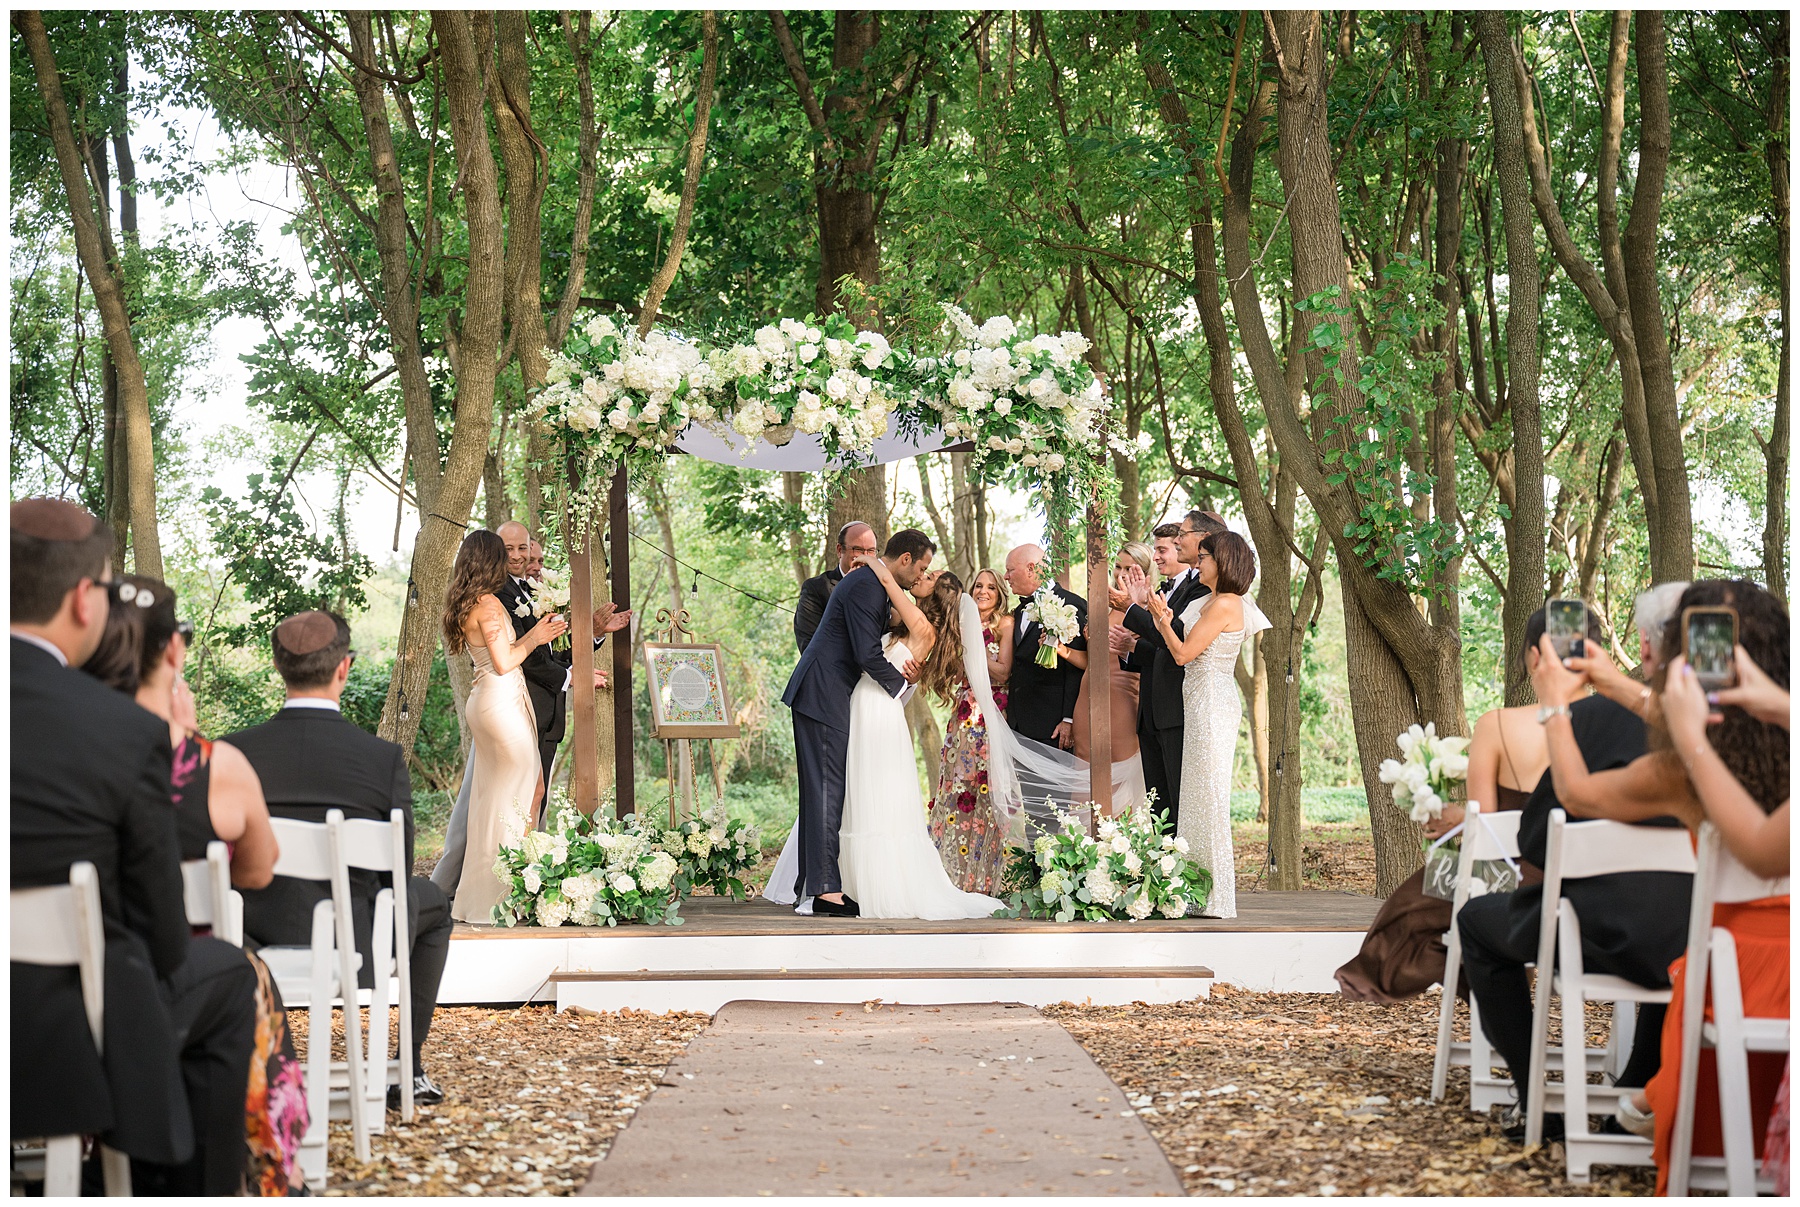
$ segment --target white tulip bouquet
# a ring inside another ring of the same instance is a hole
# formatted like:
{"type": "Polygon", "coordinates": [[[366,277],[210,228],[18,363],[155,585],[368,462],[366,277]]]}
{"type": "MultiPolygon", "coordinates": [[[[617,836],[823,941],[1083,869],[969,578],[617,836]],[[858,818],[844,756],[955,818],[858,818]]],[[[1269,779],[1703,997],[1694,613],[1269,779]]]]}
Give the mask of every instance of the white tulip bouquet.
{"type": "Polygon", "coordinates": [[[1412,725],[1396,739],[1403,757],[1383,761],[1379,769],[1379,780],[1392,786],[1395,805],[1408,811],[1412,821],[1423,823],[1438,818],[1458,785],[1467,779],[1469,738],[1437,735],[1434,722],[1424,726],[1412,725]]]}
{"type": "Polygon", "coordinates": [[[1025,619],[1041,625],[1048,640],[1040,639],[1035,658],[1036,665],[1052,669],[1057,663],[1056,643],[1066,644],[1079,634],[1079,619],[1075,606],[1063,600],[1055,593],[1051,584],[1045,583],[1032,597],[1025,610],[1025,619]]]}

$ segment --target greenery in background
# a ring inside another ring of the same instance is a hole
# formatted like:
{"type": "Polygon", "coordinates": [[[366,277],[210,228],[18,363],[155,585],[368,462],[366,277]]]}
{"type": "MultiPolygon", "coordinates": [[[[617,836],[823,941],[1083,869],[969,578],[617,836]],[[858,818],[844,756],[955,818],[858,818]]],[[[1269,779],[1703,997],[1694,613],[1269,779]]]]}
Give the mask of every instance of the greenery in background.
{"type": "MultiPolygon", "coordinates": [[[[269,622],[302,606],[349,612],[360,656],[345,703],[358,724],[376,727],[408,581],[385,549],[357,549],[346,515],[373,483],[392,507],[402,410],[381,319],[364,287],[376,278],[372,236],[350,209],[371,204],[360,118],[346,89],[302,72],[294,87],[320,98],[292,127],[331,155],[347,190],[295,202],[281,234],[299,245],[308,271],[285,270],[254,226],[202,218],[202,174],[285,162],[264,140],[277,97],[244,88],[276,50],[318,71],[317,49],[292,19],[276,13],[62,13],[44,17],[80,120],[103,132],[125,110],[139,146],[139,204],[167,208],[123,265],[152,404],[167,575],[201,634],[190,666],[204,730],[220,734],[264,719],[281,698],[265,652],[269,622]],[[248,409],[230,431],[197,431],[181,415],[221,388],[207,367],[234,351],[249,371],[248,409]],[[214,349],[210,334],[226,316],[254,323],[254,347],[214,349]],[[203,161],[186,132],[198,118],[217,122],[226,149],[203,161]],[[110,66],[127,44],[133,54],[130,98],[114,89],[110,66]],[[253,470],[246,487],[206,484],[217,463],[253,470]],[[331,250],[341,243],[364,275],[344,274],[331,250]]],[[[1187,164],[1160,117],[1139,56],[1145,38],[1165,40],[1198,123],[1218,123],[1238,14],[982,11],[891,16],[867,74],[879,78],[905,46],[926,48],[907,85],[910,105],[868,170],[880,231],[881,282],[867,290],[893,333],[938,319],[937,303],[1029,316],[1042,331],[1091,323],[1124,434],[1151,438],[1138,465],[1120,463],[1115,526],[1135,533],[1192,505],[1239,515],[1195,303],[1187,164]]],[[[1349,302],[1367,322],[1365,445],[1333,469],[1369,486],[1371,555],[1392,557],[1390,577],[1427,595],[1456,561],[1465,710],[1470,720],[1502,701],[1507,550],[1500,471],[1515,435],[1495,375],[1506,362],[1504,249],[1480,56],[1451,52],[1455,13],[1328,14],[1331,126],[1353,271],[1349,302]],[[1457,357],[1456,524],[1416,522],[1431,483],[1410,443],[1429,404],[1431,293],[1418,260],[1396,254],[1406,213],[1428,237],[1429,205],[1407,190],[1440,138],[1469,139],[1457,357]]],[[[1783,255],[1767,157],[1786,148],[1785,108],[1771,131],[1757,100],[1787,70],[1785,13],[1694,13],[1668,16],[1674,152],[1659,228],[1659,262],[1693,493],[1734,531],[1697,530],[1699,572],[1764,576],[1745,534],[1765,519],[1765,460],[1781,361],[1783,255]]],[[[793,666],[794,532],[809,571],[828,565],[832,480],[811,475],[796,506],[776,475],[676,458],[664,483],[630,499],[631,567],[641,644],[661,607],[687,607],[696,639],[720,642],[745,737],[717,744],[730,807],[778,843],[793,815],[792,731],[778,697],[793,666]]],[[[665,323],[696,335],[814,306],[820,232],[812,135],[764,12],[723,13],[718,95],[686,258],[663,306],[665,323]]],[[[105,512],[100,322],[75,261],[30,67],[15,36],[12,63],[10,445],[12,494],[58,493],[105,512]]],[[[596,15],[592,79],[601,168],[583,296],[590,309],[629,314],[667,246],[681,170],[699,15],[632,11],[596,15]]],[[[1544,272],[1541,332],[1549,588],[1579,588],[1574,535],[1601,495],[1607,458],[1622,439],[1619,370],[1591,308],[1562,271],[1544,272]]],[[[1513,15],[1573,236],[1595,258],[1590,177],[1604,131],[1589,55],[1605,52],[1610,13],[1513,15]]],[[[450,362],[469,245],[430,71],[388,92],[409,189],[429,178],[443,245],[428,267],[420,326],[442,436],[457,397],[450,362]]],[[[1322,608],[1296,658],[1305,818],[1338,818],[1361,793],[1338,574],[1326,557],[1322,608]]],[[[573,240],[578,91],[557,13],[531,18],[534,124],[550,165],[543,240],[546,295],[561,289],[573,240]]],[[[1650,567],[1642,493],[1627,457],[1588,594],[1629,655],[1631,604],[1650,567]]],[[[412,759],[423,833],[441,816],[461,770],[451,690],[438,658],[412,759]]],[[[492,427],[504,498],[480,502],[472,521],[527,513],[527,398],[509,361],[492,427]]],[[[1266,162],[1255,183],[1253,235],[1270,295],[1284,291],[1294,256],[1277,174],[1266,162]]],[[[789,18],[827,98],[858,80],[828,74],[835,14],[807,11],[789,18]]],[[[665,766],[639,673],[634,701],[640,809],[656,803],[665,766]]],[[[1231,370],[1260,473],[1272,481],[1280,459],[1236,342],[1231,370]]],[[[890,468],[891,527],[936,528],[927,502],[890,468]]],[[[1038,522],[993,490],[991,529],[1037,539],[1038,522]]],[[[1260,23],[1251,13],[1234,113],[1241,115],[1259,67],[1260,23]]],[[[1246,726],[1234,773],[1236,816],[1256,775],[1246,726]]],[[[1628,70],[1624,166],[1637,162],[1636,76],[1628,70]]],[[[399,13],[395,40],[422,54],[428,21],[399,13]]],[[[1310,550],[1316,519],[1302,498],[1293,541],[1310,550]]],[[[981,561],[996,563],[1010,542],[994,536],[981,561]]]]}

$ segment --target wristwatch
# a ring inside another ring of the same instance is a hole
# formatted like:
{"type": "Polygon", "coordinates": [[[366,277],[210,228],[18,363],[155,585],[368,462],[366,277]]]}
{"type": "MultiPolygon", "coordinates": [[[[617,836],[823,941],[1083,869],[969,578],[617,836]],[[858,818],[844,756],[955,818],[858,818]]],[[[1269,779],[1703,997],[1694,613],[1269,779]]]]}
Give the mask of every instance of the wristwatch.
{"type": "Polygon", "coordinates": [[[1571,717],[1570,705],[1566,704],[1555,706],[1539,706],[1537,713],[1537,720],[1540,725],[1545,725],[1552,718],[1559,715],[1571,717]]]}

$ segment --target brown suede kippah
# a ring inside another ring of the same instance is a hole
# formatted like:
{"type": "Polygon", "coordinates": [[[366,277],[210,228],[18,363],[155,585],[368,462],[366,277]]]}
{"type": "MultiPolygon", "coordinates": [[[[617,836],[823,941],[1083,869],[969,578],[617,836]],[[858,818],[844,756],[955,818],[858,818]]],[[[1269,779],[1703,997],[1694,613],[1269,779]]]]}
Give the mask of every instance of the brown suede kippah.
{"type": "Polygon", "coordinates": [[[281,622],[275,628],[275,639],[285,651],[298,656],[307,655],[329,646],[337,637],[337,626],[328,614],[316,610],[297,614],[281,622]]]}
{"type": "Polygon", "coordinates": [[[78,505],[64,500],[40,497],[21,500],[11,504],[10,525],[13,530],[37,539],[53,541],[79,541],[91,536],[98,521],[93,515],[78,505]]]}

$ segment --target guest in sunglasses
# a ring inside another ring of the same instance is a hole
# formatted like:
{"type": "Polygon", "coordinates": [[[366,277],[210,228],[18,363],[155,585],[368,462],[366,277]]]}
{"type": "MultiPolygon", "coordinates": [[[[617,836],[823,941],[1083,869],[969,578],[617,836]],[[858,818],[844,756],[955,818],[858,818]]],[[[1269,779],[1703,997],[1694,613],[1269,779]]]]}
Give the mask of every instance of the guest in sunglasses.
{"type": "Polygon", "coordinates": [[[231,851],[232,885],[243,890],[269,885],[278,851],[259,777],[245,756],[230,744],[208,740],[197,732],[194,700],[182,676],[193,625],[176,617],[175,592],[158,579],[126,574],[112,581],[109,617],[99,648],[82,669],[117,690],[133,696],[139,705],[169,723],[173,753],[171,787],[183,860],[203,859],[209,841],[223,840],[231,851]]]}

